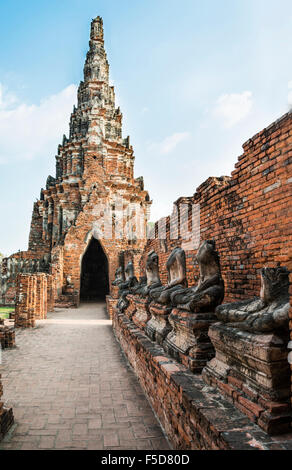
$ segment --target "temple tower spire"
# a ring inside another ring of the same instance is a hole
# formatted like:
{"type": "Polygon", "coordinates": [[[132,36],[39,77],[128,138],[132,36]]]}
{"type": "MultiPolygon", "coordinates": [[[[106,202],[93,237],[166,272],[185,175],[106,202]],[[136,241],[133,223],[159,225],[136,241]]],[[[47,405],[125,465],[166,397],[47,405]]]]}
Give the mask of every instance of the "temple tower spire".
{"type": "Polygon", "coordinates": [[[91,28],[89,46],[89,50],[87,53],[86,60],[84,68],[84,82],[99,81],[108,84],[109,80],[109,65],[107,59],[106,53],[104,47],[104,42],[103,23],[102,18],[98,16],[98,17],[91,21],[91,28]]]}
{"type": "Polygon", "coordinates": [[[91,25],[90,39],[93,40],[103,42],[104,38],[103,33],[103,21],[101,17],[99,16],[96,17],[96,18],[92,20],[91,25]]]}

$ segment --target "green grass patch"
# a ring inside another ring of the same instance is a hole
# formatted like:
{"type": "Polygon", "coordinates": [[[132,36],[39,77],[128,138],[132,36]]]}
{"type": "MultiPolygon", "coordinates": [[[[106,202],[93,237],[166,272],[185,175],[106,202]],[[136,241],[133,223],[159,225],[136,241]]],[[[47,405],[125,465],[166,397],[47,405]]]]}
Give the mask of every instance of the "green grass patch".
{"type": "Polygon", "coordinates": [[[5,319],[9,318],[9,314],[12,312],[14,312],[14,308],[12,307],[0,307],[0,317],[1,319],[5,319]]]}
{"type": "Polygon", "coordinates": [[[9,314],[8,313],[6,314],[0,313],[0,319],[8,319],[9,318],[9,314]]]}
{"type": "Polygon", "coordinates": [[[0,307],[0,314],[5,313],[15,312],[14,311],[14,307],[0,307]]]}

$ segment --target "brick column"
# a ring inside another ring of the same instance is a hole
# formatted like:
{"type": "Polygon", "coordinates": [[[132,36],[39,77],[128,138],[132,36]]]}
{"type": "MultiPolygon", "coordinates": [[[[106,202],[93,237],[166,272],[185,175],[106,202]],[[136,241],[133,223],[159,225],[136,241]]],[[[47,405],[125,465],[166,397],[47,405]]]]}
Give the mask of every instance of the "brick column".
{"type": "Polygon", "coordinates": [[[35,316],[36,294],[36,276],[29,274],[20,274],[17,276],[16,287],[16,295],[15,318],[15,327],[20,327],[27,328],[35,326],[35,316]]]}
{"type": "Polygon", "coordinates": [[[46,318],[47,314],[47,275],[43,273],[39,273],[35,275],[36,279],[36,297],[35,314],[35,318],[41,320],[46,318]]]}
{"type": "Polygon", "coordinates": [[[55,298],[54,283],[53,276],[49,274],[48,276],[47,274],[47,311],[50,312],[54,311],[54,304],[55,298]]]}

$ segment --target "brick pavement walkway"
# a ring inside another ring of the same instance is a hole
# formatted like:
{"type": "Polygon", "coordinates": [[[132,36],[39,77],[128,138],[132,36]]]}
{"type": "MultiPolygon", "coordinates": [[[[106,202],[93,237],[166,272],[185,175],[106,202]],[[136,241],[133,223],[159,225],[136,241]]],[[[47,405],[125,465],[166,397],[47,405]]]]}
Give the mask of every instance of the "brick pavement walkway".
{"type": "Polygon", "coordinates": [[[3,364],[1,368],[4,391],[4,401],[13,408],[16,424],[0,445],[0,449],[154,449],[162,450],[169,448],[160,428],[134,374],[129,368],[113,335],[111,321],[107,319],[104,304],[84,304],[78,309],[60,309],[48,315],[48,320],[37,322],[37,327],[33,330],[17,330],[17,349],[2,351],[3,364]]]}

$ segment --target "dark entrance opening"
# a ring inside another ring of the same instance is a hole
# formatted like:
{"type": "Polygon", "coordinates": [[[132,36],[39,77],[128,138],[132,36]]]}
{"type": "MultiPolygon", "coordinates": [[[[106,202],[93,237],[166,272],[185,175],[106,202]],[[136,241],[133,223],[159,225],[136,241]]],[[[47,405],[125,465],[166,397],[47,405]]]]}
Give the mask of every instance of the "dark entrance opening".
{"type": "Polygon", "coordinates": [[[105,296],[109,293],[108,264],[107,258],[99,241],[94,238],[92,238],[82,259],[81,274],[80,299],[84,301],[105,300],[105,296]]]}

